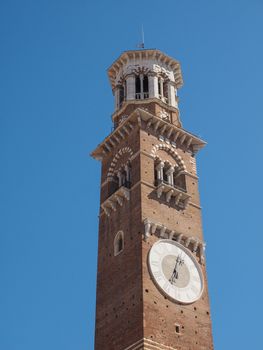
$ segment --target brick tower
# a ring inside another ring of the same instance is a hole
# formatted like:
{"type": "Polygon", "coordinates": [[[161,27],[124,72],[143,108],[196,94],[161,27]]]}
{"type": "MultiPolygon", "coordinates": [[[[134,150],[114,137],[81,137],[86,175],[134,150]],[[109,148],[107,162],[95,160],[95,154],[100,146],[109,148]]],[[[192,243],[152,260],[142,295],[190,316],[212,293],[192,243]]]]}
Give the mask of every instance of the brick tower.
{"type": "Polygon", "coordinates": [[[114,129],[92,153],[93,157],[102,162],[99,227],[95,350],[138,350],[142,349],[157,350],[209,350],[213,348],[209,302],[204,252],[205,246],[202,233],[201,215],[196,168],[196,154],[206,144],[203,140],[182,128],[178,106],[177,92],[183,83],[179,62],[156,49],[125,51],[109,68],[108,72],[115,100],[115,110],[112,116],[114,129]]]}

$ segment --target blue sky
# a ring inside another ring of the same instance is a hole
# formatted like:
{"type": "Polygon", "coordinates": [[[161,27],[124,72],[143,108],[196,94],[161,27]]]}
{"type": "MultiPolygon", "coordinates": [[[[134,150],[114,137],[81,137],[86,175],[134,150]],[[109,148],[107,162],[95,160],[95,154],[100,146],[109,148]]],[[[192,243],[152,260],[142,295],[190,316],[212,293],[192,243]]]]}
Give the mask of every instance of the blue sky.
{"type": "Polygon", "coordinates": [[[207,244],[207,260],[215,350],[260,349],[262,341],[262,232],[262,121],[263,3],[259,0],[184,1],[168,0],[163,3],[156,1],[85,1],[78,0],[28,1],[2,0],[0,4],[0,155],[1,162],[0,183],[0,350],[76,350],[93,349],[97,242],[100,165],[88,155],[110,131],[113,100],[106,69],[122,51],[135,48],[140,39],[140,27],[144,25],[146,48],[158,48],[181,62],[185,86],[179,91],[181,116],[184,127],[208,140],[208,146],[198,155],[198,167],[203,215],[204,233],[207,244]]]}

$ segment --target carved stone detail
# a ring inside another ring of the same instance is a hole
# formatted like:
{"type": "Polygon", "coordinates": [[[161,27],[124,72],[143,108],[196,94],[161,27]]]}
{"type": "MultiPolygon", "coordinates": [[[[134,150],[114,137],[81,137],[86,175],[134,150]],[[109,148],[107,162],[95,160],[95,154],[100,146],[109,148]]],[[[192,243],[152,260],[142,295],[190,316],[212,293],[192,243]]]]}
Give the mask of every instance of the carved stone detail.
{"type": "Polygon", "coordinates": [[[161,110],[159,113],[159,117],[164,120],[169,121],[170,120],[169,113],[164,110],[161,110]]]}
{"type": "Polygon", "coordinates": [[[194,254],[196,254],[199,258],[199,262],[204,265],[205,259],[204,253],[206,244],[198,238],[193,236],[189,236],[184,234],[168,228],[164,225],[148,218],[144,219],[144,225],[145,229],[144,234],[144,240],[147,240],[151,234],[155,234],[158,237],[165,239],[170,238],[168,239],[173,239],[182,244],[187,248],[194,254]]]}
{"type": "Polygon", "coordinates": [[[116,212],[118,207],[123,205],[124,201],[125,200],[129,201],[130,199],[130,190],[124,187],[120,187],[117,191],[104,201],[101,205],[101,207],[106,215],[109,216],[110,216],[112,212],[116,212]]]}
{"type": "MultiPolygon", "coordinates": [[[[176,142],[184,145],[190,152],[195,153],[200,149],[205,146],[205,142],[199,138],[172,124],[163,119],[158,116],[156,116],[141,108],[137,108],[134,112],[129,115],[99,146],[93,151],[91,155],[96,159],[101,160],[107,155],[113,152],[116,146],[125,138],[125,134],[129,135],[134,128],[136,124],[140,124],[139,127],[144,128],[149,130],[151,128],[155,132],[162,130],[163,134],[162,136],[165,143],[168,148],[176,148],[176,142]],[[140,118],[137,118],[139,114],[140,118]],[[121,138],[117,137],[121,135],[121,138]]],[[[151,152],[155,152],[154,148],[151,152]]]]}

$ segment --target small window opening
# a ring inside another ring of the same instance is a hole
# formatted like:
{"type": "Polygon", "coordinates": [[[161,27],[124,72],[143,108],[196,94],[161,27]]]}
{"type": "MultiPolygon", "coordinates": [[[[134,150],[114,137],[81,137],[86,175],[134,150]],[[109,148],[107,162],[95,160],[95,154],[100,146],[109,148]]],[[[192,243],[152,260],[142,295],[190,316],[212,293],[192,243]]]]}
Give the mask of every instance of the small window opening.
{"type": "Polygon", "coordinates": [[[148,76],[145,75],[143,79],[143,98],[148,98],[149,96],[149,87],[148,80],[148,76]]]}
{"type": "Polygon", "coordinates": [[[158,172],[156,168],[154,170],[154,177],[155,185],[158,185],[158,172]]]}
{"type": "Polygon", "coordinates": [[[119,171],[120,180],[119,181],[120,187],[123,186],[127,188],[131,188],[131,167],[129,162],[126,166],[122,167],[119,171]]]}
{"type": "Polygon", "coordinates": [[[123,247],[123,240],[121,236],[118,240],[118,250],[119,252],[122,251],[123,247]]]}
{"type": "Polygon", "coordinates": [[[126,179],[127,175],[125,169],[122,169],[121,172],[120,177],[121,175],[121,186],[125,186],[126,182],[126,179]]]}
{"type": "Polygon", "coordinates": [[[140,77],[138,76],[136,76],[135,83],[135,94],[136,92],[135,97],[136,99],[140,99],[141,95],[140,96],[141,91],[140,82],[140,77]]]}
{"type": "Polygon", "coordinates": [[[167,173],[168,169],[169,171],[170,165],[166,163],[165,164],[165,165],[163,169],[163,182],[167,183],[168,185],[169,181],[167,173]]]}
{"type": "Polygon", "coordinates": [[[168,83],[166,82],[164,82],[163,86],[163,90],[164,98],[165,102],[168,103],[168,83]]]}
{"type": "Polygon", "coordinates": [[[123,102],[125,98],[125,91],[124,86],[121,86],[119,92],[119,102],[121,108],[123,102]]]}
{"type": "Polygon", "coordinates": [[[119,254],[123,251],[124,247],[124,236],[123,231],[119,231],[116,235],[114,241],[114,256],[118,255],[119,254]]]}
{"type": "Polygon", "coordinates": [[[166,183],[168,183],[168,177],[165,171],[163,174],[163,181],[166,183]]]}
{"type": "Polygon", "coordinates": [[[179,325],[175,325],[175,332],[178,334],[180,334],[180,326],[179,325]]]}
{"type": "Polygon", "coordinates": [[[161,96],[161,83],[159,78],[158,80],[158,92],[160,98],[161,96]]]}
{"type": "Polygon", "coordinates": [[[123,166],[117,171],[115,173],[111,180],[108,184],[108,197],[112,195],[114,193],[121,187],[123,186],[130,189],[131,187],[131,165],[129,161],[125,166],[123,166]]]}
{"type": "Polygon", "coordinates": [[[160,180],[158,177],[158,171],[157,169],[158,163],[159,162],[155,161],[154,166],[154,176],[155,186],[158,186],[161,181],[160,180]]]}
{"type": "Polygon", "coordinates": [[[124,99],[126,99],[127,95],[127,82],[125,79],[124,84],[124,99]]]}

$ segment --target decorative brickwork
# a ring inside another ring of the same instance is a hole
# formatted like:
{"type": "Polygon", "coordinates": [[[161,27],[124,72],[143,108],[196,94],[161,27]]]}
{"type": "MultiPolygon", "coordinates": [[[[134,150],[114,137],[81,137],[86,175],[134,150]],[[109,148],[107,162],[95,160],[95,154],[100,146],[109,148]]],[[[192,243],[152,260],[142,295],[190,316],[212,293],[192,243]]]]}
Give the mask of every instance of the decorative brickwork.
{"type": "MultiPolygon", "coordinates": [[[[164,150],[173,157],[183,171],[186,171],[186,168],[184,162],[180,156],[177,153],[173,147],[169,144],[164,143],[160,143],[153,147],[151,151],[151,155],[155,158],[157,158],[161,160],[166,161],[166,159],[160,159],[162,158],[158,156],[158,150],[164,150]]],[[[168,160],[167,160],[168,162],[170,161],[168,160]]]]}
{"type": "Polygon", "coordinates": [[[155,342],[149,339],[144,338],[136,342],[130,346],[124,349],[125,350],[178,350],[169,346],[166,346],[162,344],[155,342]]]}
{"type": "Polygon", "coordinates": [[[129,147],[123,147],[125,148],[121,148],[114,157],[111,163],[108,173],[107,177],[110,178],[114,175],[114,171],[122,166],[125,166],[127,163],[131,158],[133,154],[133,153],[132,149],[129,147]]]}

